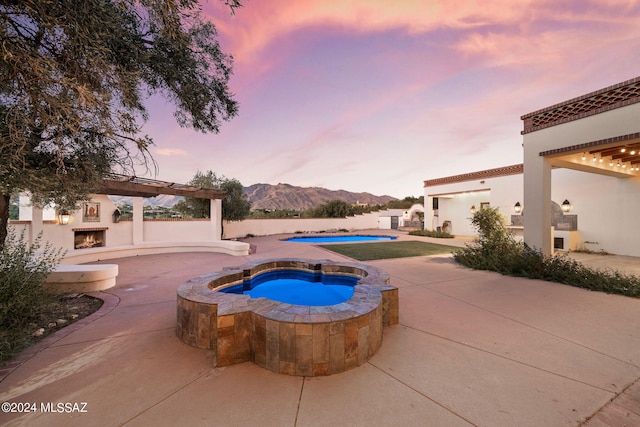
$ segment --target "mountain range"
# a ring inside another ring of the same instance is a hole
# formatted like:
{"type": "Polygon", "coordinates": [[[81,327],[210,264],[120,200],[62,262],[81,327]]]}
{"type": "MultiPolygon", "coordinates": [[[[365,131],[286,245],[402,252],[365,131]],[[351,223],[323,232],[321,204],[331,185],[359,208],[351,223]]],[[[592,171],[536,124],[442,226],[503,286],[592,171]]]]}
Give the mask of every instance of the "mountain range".
{"type": "Polygon", "coordinates": [[[363,192],[356,193],[343,190],[330,190],[319,187],[299,187],[288,184],[281,183],[276,185],[266,184],[255,184],[248,187],[244,187],[244,192],[252,203],[252,209],[285,209],[304,210],[321,204],[331,200],[342,200],[348,203],[379,204],[384,204],[397,199],[388,195],[378,196],[369,193],[363,192]]]}
{"type": "MultiPolygon", "coordinates": [[[[321,204],[331,200],[342,200],[348,203],[379,204],[384,204],[397,199],[389,195],[378,196],[364,192],[355,193],[343,190],[330,190],[319,187],[300,187],[281,183],[276,185],[266,184],[255,184],[242,189],[252,203],[252,209],[283,209],[304,210],[321,204]]],[[[169,208],[184,198],[180,196],[160,195],[153,198],[147,198],[144,202],[144,206],[163,207],[169,208]]],[[[116,205],[131,204],[131,198],[123,196],[109,196],[116,205]]]]}

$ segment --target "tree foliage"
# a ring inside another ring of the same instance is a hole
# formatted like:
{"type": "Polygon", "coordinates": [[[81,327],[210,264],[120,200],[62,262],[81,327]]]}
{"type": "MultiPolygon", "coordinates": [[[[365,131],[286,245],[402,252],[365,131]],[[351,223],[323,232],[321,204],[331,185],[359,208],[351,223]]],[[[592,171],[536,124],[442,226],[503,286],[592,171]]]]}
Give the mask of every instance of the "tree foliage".
{"type": "Polygon", "coordinates": [[[321,218],[323,217],[334,218],[343,218],[351,214],[352,205],[342,200],[331,200],[324,203],[313,208],[313,216],[321,218]]]}
{"type": "MultiPolygon", "coordinates": [[[[227,193],[226,197],[222,202],[222,219],[228,221],[239,221],[244,219],[250,214],[251,204],[244,193],[242,184],[236,178],[227,178],[223,176],[218,177],[215,173],[209,170],[205,173],[197,171],[193,178],[187,183],[191,186],[210,189],[219,189],[223,190],[227,193]]],[[[210,201],[207,199],[199,199],[186,197],[185,200],[178,202],[173,208],[185,217],[200,218],[206,218],[210,217],[210,201]]]]}
{"type": "MultiPolygon", "coordinates": [[[[0,193],[0,245],[5,241],[9,196],[18,191],[30,191],[34,201],[43,204],[53,202],[64,208],[72,208],[79,201],[87,198],[97,180],[112,171],[130,171],[141,165],[148,167],[153,163],[148,151],[153,139],[141,134],[142,125],[149,116],[143,102],[151,95],[161,95],[174,104],[177,123],[204,132],[218,132],[221,122],[237,115],[237,103],[233,100],[227,84],[232,71],[232,58],[223,53],[216,39],[215,27],[201,18],[199,2],[195,0],[30,0],[0,0],[0,193]]],[[[223,0],[232,10],[240,5],[237,0],[223,0]]]]}
{"type": "Polygon", "coordinates": [[[401,200],[395,200],[389,201],[386,205],[387,208],[392,209],[407,209],[411,208],[415,204],[420,204],[424,205],[424,196],[417,197],[408,196],[401,200]]]}
{"type": "MultiPolygon", "coordinates": [[[[391,201],[386,204],[365,205],[357,204],[352,204],[343,200],[330,200],[305,210],[283,209],[258,209],[251,212],[251,218],[325,218],[329,217],[334,218],[338,218],[363,214],[386,209],[407,209],[417,203],[423,204],[423,195],[417,198],[412,196],[408,196],[403,199],[391,201]]],[[[420,211],[419,216],[424,214],[420,211]]]]}
{"type": "Polygon", "coordinates": [[[307,210],[302,213],[302,217],[321,218],[342,218],[380,210],[385,207],[382,205],[359,205],[351,204],[343,200],[335,199],[337,200],[330,200],[307,210]]]}

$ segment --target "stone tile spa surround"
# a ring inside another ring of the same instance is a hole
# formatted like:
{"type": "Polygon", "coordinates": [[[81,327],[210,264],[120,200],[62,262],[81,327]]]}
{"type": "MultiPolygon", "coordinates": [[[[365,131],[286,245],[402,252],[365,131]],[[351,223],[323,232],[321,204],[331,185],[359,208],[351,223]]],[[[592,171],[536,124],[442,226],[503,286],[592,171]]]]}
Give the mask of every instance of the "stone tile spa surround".
{"type": "Polygon", "coordinates": [[[381,344],[383,327],[398,324],[398,290],[389,284],[389,275],[383,270],[363,264],[289,258],[258,261],[197,277],[182,284],[177,291],[177,336],[191,346],[214,351],[214,366],[223,366],[250,361],[272,371],[288,375],[311,376],[331,375],[362,365],[377,351],[381,344]],[[235,286],[261,274],[283,270],[297,270],[317,274],[348,275],[360,278],[355,285],[353,296],[345,302],[327,306],[306,306],[283,303],[264,298],[252,298],[248,295],[220,292],[225,288],[235,286]]]}

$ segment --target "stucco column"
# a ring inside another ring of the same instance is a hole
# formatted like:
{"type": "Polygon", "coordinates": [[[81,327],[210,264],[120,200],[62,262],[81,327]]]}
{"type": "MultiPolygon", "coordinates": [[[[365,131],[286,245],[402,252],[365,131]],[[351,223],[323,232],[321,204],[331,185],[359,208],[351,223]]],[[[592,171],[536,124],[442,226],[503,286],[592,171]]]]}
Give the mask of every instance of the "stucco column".
{"type": "Polygon", "coordinates": [[[210,199],[210,240],[222,240],[222,199],[210,199]]]}
{"type": "Polygon", "coordinates": [[[549,255],[553,254],[553,246],[551,236],[551,165],[547,159],[536,152],[527,152],[525,143],[524,183],[524,204],[523,208],[524,220],[524,241],[531,247],[542,251],[545,255],[549,255]]]}
{"type": "Polygon", "coordinates": [[[132,239],[133,245],[137,245],[144,242],[144,231],[143,198],[139,197],[133,197],[132,206],[133,204],[132,233],[132,239]]]}
{"type": "Polygon", "coordinates": [[[423,228],[426,230],[431,230],[435,231],[437,226],[439,226],[436,221],[436,217],[434,215],[435,212],[433,208],[433,197],[430,197],[425,194],[424,201],[425,201],[424,210],[424,224],[423,228]]]}
{"type": "Polygon", "coordinates": [[[36,206],[32,206],[31,219],[31,229],[30,242],[33,243],[34,241],[41,232],[43,232],[43,209],[36,206]]]}

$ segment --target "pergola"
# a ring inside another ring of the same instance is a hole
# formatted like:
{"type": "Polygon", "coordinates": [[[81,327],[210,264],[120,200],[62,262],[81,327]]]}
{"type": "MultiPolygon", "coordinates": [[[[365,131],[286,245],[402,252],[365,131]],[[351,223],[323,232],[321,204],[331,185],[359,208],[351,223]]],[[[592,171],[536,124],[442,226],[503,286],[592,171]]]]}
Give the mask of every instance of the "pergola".
{"type": "Polygon", "coordinates": [[[100,181],[94,193],[96,194],[128,196],[133,196],[134,243],[139,243],[143,240],[142,236],[143,206],[142,198],[154,197],[160,195],[173,195],[210,200],[210,216],[211,228],[210,235],[211,239],[220,240],[222,235],[222,207],[221,202],[226,196],[225,190],[204,188],[164,181],[125,175],[112,174],[100,181]]]}
{"type": "Polygon", "coordinates": [[[197,187],[169,182],[131,176],[112,174],[101,181],[95,193],[100,194],[142,197],[152,197],[165,194],[168,195],[175,195],[194,198],[209,199],[213,200],[218,199],[224,199],[227,193],[223,190],[197,187]]]}

